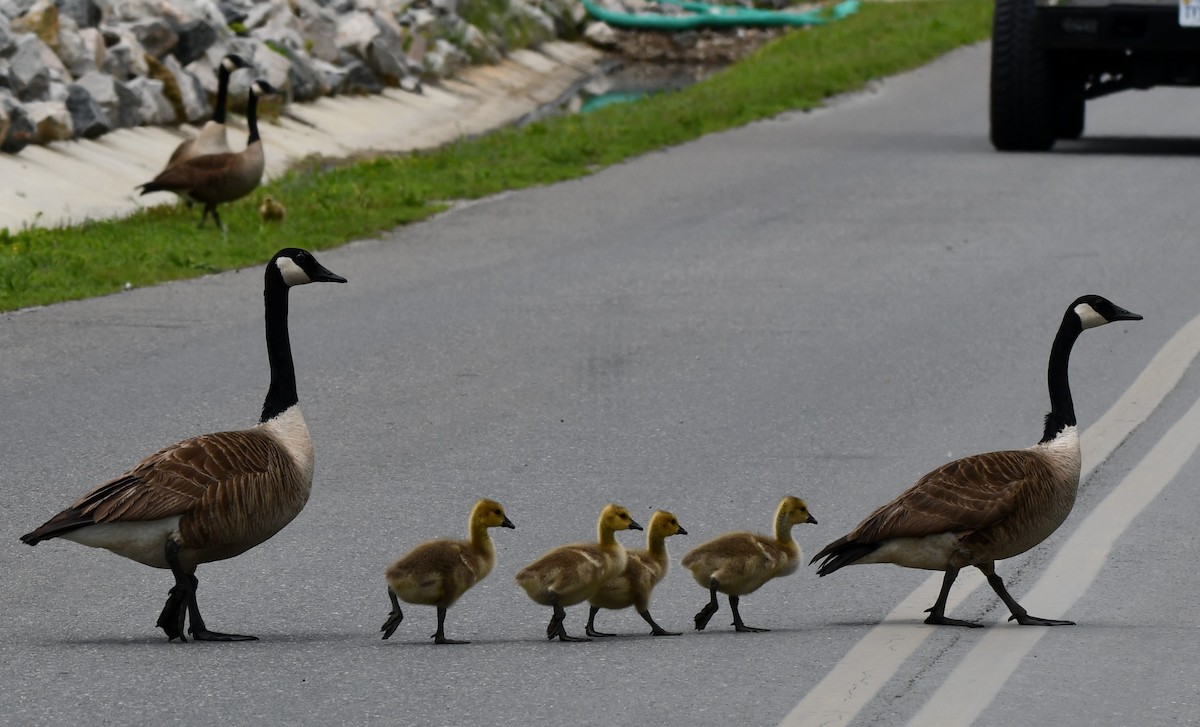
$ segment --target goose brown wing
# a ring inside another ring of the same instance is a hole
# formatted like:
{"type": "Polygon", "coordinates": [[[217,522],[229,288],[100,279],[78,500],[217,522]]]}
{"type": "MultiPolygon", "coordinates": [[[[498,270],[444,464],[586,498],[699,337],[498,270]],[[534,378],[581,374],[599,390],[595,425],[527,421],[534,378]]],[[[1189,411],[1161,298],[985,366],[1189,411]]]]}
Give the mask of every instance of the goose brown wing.
{"type": "Polygon", "coordinates": [[[89,525],[108,522],[147,521],[185,514],[215,501],[246,498],[247,494],[272,466],[277,466],[280,455],[276,443],[260,431],[245,430],[203,435],[174,444],[147,457],[126,473],[95,488],[45,524],[21,539],[31,544],[89,525]]]}
{"type": "Polygon", "coordinates": [[[191,158],[170,166],[162,172],[150,183],[155,190],[185,191],[196,187],[205,185],[224,176],[236,163],[239,157],[233,152],[210,154],[191,158]]]}
{"type": "Polygon", "coordinates": [[[1043,467],[1036,454],[1027,450],[1009,450],[972,456],[953,461],[929,473],[896,499],[873,512],[845,538],[849,541],[859,543],[873,543],[897,537],[920,537],[948,532],[964,534],[995,525],[1011,514],[1029,482],[1043,467]]]}

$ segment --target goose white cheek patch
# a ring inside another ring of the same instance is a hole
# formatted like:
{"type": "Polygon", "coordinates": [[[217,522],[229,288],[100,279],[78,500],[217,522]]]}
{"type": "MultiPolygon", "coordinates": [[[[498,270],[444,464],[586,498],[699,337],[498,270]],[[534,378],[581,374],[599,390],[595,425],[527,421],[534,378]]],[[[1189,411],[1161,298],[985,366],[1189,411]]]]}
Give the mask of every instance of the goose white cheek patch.
{"type": "Polygon", "coordinates": [[[290,258],[286,257],[281,257],[276,260],[276,265],[280,271],[284,281],[288,286],[292,286],[306,284],[311,282],[311,280],[305,271],[290,258]]]}
{"type": "Polygon", "coordinates": [[[1095,311],[1088,303],[1081,303],[1075,307],[1074,311],[1080,319],[1083,329],[1088,329],[1106,324],[1109,321],[1095,311]]]}

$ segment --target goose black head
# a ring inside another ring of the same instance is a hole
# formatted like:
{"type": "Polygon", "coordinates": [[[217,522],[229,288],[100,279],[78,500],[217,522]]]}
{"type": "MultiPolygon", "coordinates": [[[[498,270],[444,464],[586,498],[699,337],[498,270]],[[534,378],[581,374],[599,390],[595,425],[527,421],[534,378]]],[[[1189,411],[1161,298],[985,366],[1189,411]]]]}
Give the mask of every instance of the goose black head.
{"type": "Polygon", "coordinates": [[[1120,320],[1141,320],[1142,316],[1117,306],[1102,296],[1096,295],[1084,295],[1072,302],[1071,309],[1079,319],[1081,326],[1084,330],[1120,320]]]}
{"type": "Polygon", "coordinates": [[[231,73],[242,68],[249,68],[252,66],[240,56],[234,53],[229,53],[221,60],[221,65],[227,73],[231,73]]]}
{"type": "Polygon", "coordinates": [[[318,262],[310,252],[297,248],[285,248],[276,253],[267,267],[268,275],[274,270],[278,274],[285,285],[291,287],[316,282],[325,282],[346,283],[347,279],[330,271],[318,262]]]}
{"type": "Polygon", "coordinates": [[[249,92],[251,96],[261,97],[267,95],[279,94],[280,92],[277,88],[264,79],[256,79],[250,86],[249,92]]]}

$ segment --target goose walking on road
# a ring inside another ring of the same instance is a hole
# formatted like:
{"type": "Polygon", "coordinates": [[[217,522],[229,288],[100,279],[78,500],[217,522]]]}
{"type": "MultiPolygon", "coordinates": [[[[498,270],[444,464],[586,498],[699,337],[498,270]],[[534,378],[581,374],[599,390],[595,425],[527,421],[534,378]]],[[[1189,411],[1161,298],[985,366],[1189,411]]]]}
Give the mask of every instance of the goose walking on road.
{"type": "Polygon", "coordinates": [[[810,562],[822,561],[817,573],[822,577],[850,564],[890,563],[911,568],[945,571],[943,585],[924,623],[976,627],[981,624],[947,617],[945,613],[949,591],[961,568],[975,565],[1011,612],[1011,619],[1023,625],[1070,625],[1074,622],[1033,617],[1009,594],[995,568],[995,561],[1016,556],[1039,544],[1064,522],[1075,502],[1081,467],[1079,435],[1068,378],[1068,360],[1076,339],[1085,330],[1117,321],[1134,321],[1142,318],[1097,295],[1085,295],[1073,301],[1066,311],[1051,349],[1048,368],[1049,408],[1040,442],[1026,449],[990,452],[955,460],[927,474],[897,498],[874,511],[851,532],[827,545],[810,562]]]}
{"type": "Polygon", "coordinates": [[[265,268],[264,298],[267,349],[271,378],[259,424],[251,429],[205,434],[166,447],[140,461],[127,472],[93,489],[40,527],[20,538],[30,546],[57,537],[93,547],[100,547],[152,567],[170,569],[175,580],[157,623],[171,640],[185,641],[185,618],[190,618],[189,632],[195,640],[220,641],[253,640],[257,637],[209,631],[197,607],[195,570],[199,564],[234,557],[272,537],[298,515],[309,498],[314,470],[312,442],[299,406],[288,328],[288,294],[290,287],[315,282],[347,282],[325,268],[307,251],[289,247],[276,253],[265,268]]]}

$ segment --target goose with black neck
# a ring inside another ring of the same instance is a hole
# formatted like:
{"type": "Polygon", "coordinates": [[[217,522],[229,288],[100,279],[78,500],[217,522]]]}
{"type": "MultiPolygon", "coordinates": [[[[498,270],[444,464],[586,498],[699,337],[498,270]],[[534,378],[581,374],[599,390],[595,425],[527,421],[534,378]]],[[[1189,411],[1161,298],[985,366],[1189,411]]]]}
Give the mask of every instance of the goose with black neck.
{"type": "Polygon", "coordinates": [[[1036,445],[1020,450],[996,451],[955,460],[928,473],[898,497],[874,511],[846,535],[828,544],[810,562],[822,561],[817,573],[823,577],[851,564],[890,563],[911,568],[945,571],[942,587],[924,623],[976,627],[981,624],[945,616],[948,594],[961,568],[975,565],[1010,611],[1010,619],[1024,625],[1070,625],[1074,622],[1033,617],[1010,595],[995,568],[995,561],[1019,555],[1041,543],[1065,521],[1075,502],[1081,470],[1080,440],[1068,377],[1068,362],[1074,343],[1083,331],[1113,322],[1139,320],[1143,317],[1117,306],[1099,295],[1084,295],[1068,306],[1052,345],[1048,367],[1050,410],[1046,416],[1042,438],[1036,445]]]}
{"type": "Polygon", "coordinates": [[[225,227],[219,216],[217,205],[245,197],[260,185],[265,167],[265,157],[257,120],[258,100],[262,96],[279,92],[266,81],[259,79],[250,84],[247,105],[247,123],[249,132],[246,147],[240,152],[228,152],[198,156],[171,165],[151,181],[139,186],[142,195],[158,191],[173,192],[192,202],[204,204],[199,227],[203,226],[210,213],[216,225],[224,232],[225,227]]]}
{"type": "Polygon", "coordinates": [[[346,283],[346,279],[324,268],[310,252],[290,247],[276,253],[265,267],[264,288],[266,342],[271,378],[259,423],[253,428],[199,435],[165,447],[140,461],[125,473],[95,488],[20,540],[29,545],[57,537],[110,551],[146,565],[171,570],[175,580],[157,623],[171,640],[187,641],[184,626],[196,641],[253,641],[257,637],[209,631],[201,617],[196,598],[198,564],[235,557],[272,537],[298,515],[309,499],[314,471],[313,444],[300,409],[288,329],[288,297],[290,288],[314,282],[346,283]]]}

